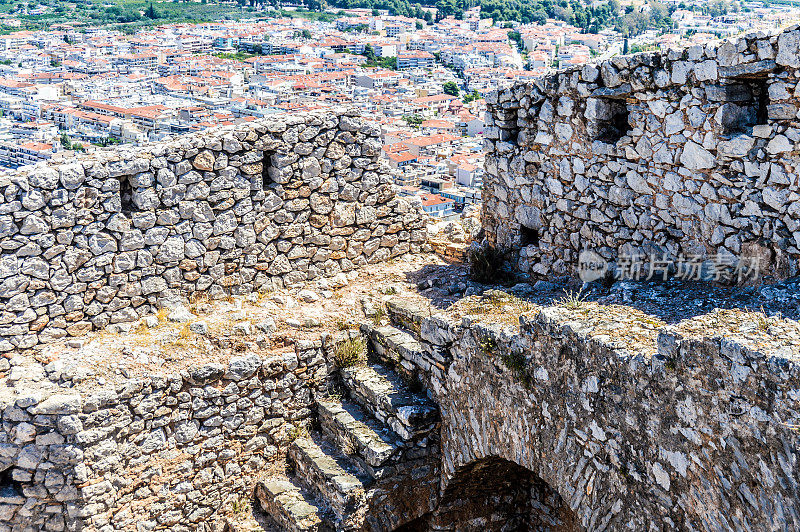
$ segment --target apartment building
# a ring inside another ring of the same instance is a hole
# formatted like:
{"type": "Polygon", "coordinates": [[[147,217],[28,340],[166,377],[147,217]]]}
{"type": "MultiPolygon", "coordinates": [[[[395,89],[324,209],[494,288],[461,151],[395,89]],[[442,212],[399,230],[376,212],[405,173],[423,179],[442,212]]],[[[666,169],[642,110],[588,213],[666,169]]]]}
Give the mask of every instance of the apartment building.
{"type": "Polygon", "coordinates": [[[433,68],[435,63],[435,57],[430,53],[423,51],[398,53],[397,58],[397,66],[398,70],[408,70],[422,68],[433,68]]]}
{"type": "Polygon", "coordinates": [[[127,73],[144,70],[149,71],[156,71],[158,64],[158,56],[153,53],[140,53],[136,54],[123,54],[114,58],[113,65],[120,73],[127,73]]]}
{"type": "Polygon", "coordinates": [[[12,168],[34,164],[40,161],[50,159],[57,149],[53,144],[31,141],[19,143],[11,141],[0,142],[0,165],[12,168]]]}

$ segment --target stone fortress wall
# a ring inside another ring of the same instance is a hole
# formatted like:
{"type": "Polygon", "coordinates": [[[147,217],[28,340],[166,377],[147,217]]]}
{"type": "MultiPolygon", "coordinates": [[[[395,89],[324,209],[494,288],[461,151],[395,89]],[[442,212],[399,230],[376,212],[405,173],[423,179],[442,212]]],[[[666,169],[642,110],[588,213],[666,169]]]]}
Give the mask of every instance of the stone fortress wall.
{"type": "Polygon", "coordinates": [[[45,374],[41,366],[14,366],[12,374],[26,375],[0,394],[3,428],[0,438],[0,531],[24,530],[63,531],[85,530],[102,532],[168,530],[216,530],[219,509],[248,504],[255,477],[267,470],[285,448],[292,433],[306,427],[312,415],[313,396],[324,383],[327,370],[321,341],[296,342],[295,349],[264,358],[256,354],[236,356],[226,364],[212,362],[188,367],[178,373],[145,375],[102,386],[86,387],[60,375],[45,374]],[[52,382],[68,384],[61,388],[52,382]]]}
{"type": "MultiPolygon", "coordinates": [[[[706,315],[677,326],[653,327],[653,318],[636,311],[618,311],[613,322],[588,306],[536,308],[520,317],[520,328],[483,321],[480,314],[432,314],[425,305],[395,298],[387,303],[388,326],[362,325],[371,365],[341,368],[335,363],[336,346],[355,332],[295,343],[295,349],[267,357],[243,353],[225,364],[208,363],[168,375],[152,375],[92,389],[40,387],[34,382],[17,382],[17,395],[0,396],[4,416],[0,447],[0,530],[199,530],[205,532],[223,530],[232,508],[250,503],[271,513],[283,530],[492,530],[526,529],[605,530],[676,528],[690,530],[796,530],[800,525],[798,450],[800,446],[800,369],[796,353],[800,330],[795,322],[772,320],[768,334],[747,320],[746,326],[726,322],[709,332],[706,315]],[[273,464],[285,452],[293,463],[295,477],[287,481],[273,464]],[[344,396],[327,394],[331,381],[344,380],[344,396]],[[608,332],[624,325],[628,340],[611,339],[608,332]],[[781,344],[793,337],[793,349],[781,344]]],[[[482,301],[484,308],[518,304],[510,296],[490,292],[482,301]]]]}
{"type": "MultiPolygon", "coordinates": [[[[492,290],[438,315],[418,293],[416,303],[394,299],[386,305],[387,326],[361,325],[371,363],[339,367],[336,346],[357,336],[356,330],[299,342],[267,354],[208,351],[209,360],[174,371],[88,382],[60,373],[55,364],[19,356],[7,373],[0,391],[0,530],[121,530],[230,531],[225,516],[249,503],[271,514],[285,530],[435,530],[588,529],[794,530],[800,528],[800,431],[800,326],[790,320],[744,317],[731,324],[724,315],[702,316],[672,327],[632,309],[607,311],[583,302],[538,308],[492,290]],[[487,312],[508,325],[490,324],[487,312]],[[284,457],[292,468],[276,472],[284,457]]],[[[3,315],[32,329],[38,321],[66,319],[67,301],[83,301],[82,314],[124,323],[123,309],[146,310],[173,291],[245,291],[303,280],[279,265],[288,263],[304,277],[339,274],[353,266],[415,249],[423,235],[416,209],[394,197],[378,171],[375,133],[348,114],[313,113],[270,119],[217,135],[196,135],[139,151],[115,161],[80,163],[80,169],[98,169],[104,180],[71,173],[78,163],[38,167],[7,176],[4,192],[17,203],[3,215],[16,235],[2,240],[3,262],[14,274],[3,279],[5,309],[3,315]],[[204,254],[193,258],[196,237],[194,230],[210,231],[204,254]],[[188,194],[191,184],[205,190],[198,198],[172,204],[171,194],[188,194]],[[182,219],[194,207],[211,210],[213,221],[182,219]],[[295,255],[295,248],[324,254],[325,261],[295,255]],[[60,197],[90,206],[67,210],[60,197]],[[77,217],[69,228],[58,225],[70,211],[77,217]],[[147,283],[159,283],[159,291],[144,293],[147,283]],[[333,240],[350,236],[344,249],[333,240]],[[320,159],[297,153],[318,150],[320,159]]],[[[71,333],[108,323],[87,321],[71,333]]],[[[24,338],[6,331],[8,343],[24,338]]],[[[60,328],[48,322],[41,332],[60,328]]]]}
{"type": "Polygon", "coordinates": [[[326,276],[345,282],[342,275],[360,265],[382,261],[419,248],[426,238],[419,211],[395,194],[388,178],[379,168],[380,129],[359,119],[354,111],[328,111],[275,116],[239,126],[217,129],[142,148],[121,148],[25,168],[0,177],[0,353],[118,323],[131,322],[155,310],[158,300],[194,292],[242,294],[326,276]]]}
{"type": "Polygon", "coordinates": [[[795,26],[774,35],[752,34],[713,45],[612,58],[599,64],[572,68],[492,93],[487,98],[487,175],[484,181],[484,226],[490,244],[510,251],[515,270],[536,275],[574,273],[580,251],[592,250],[613,263],[622,253],[662,254],[708,257],[714,255],[759,257],[763,269],[778,277],[796,276],[800,244],[800,188],[798,181],[800,130],[800,30],[795,26]]]}
{"type": "MultiPolygon", "coordinates": [[[[546,307],[519,316],[520,327],[486,323],[478,313],[462,317],[431,315],[426,308],[395,299],[387,305],[393,327],[364,327],[375,351],[408,379],[422,382],[441,411],[441,490],[436,509],[423,517],[430,530],[496,530],[519,529],[576,530],[794,530],[800,527],[800,470],[797,465],[800,440],[800,368],[796,352],[775,342],[753,342],[753,323],[709,329],[706,315],[676,326],[653,327],[653,317],[629,309],[610,318],[591,305],[546,307]],[[609,332],[623,326],[630,340],[611,339],[609,332]],[[501,510],[503,501],[513,501],[512,507],[501,510]]],[[[774,322],[770,334],[779,339],[798,338],[797,322],[774,322]]],[[[512,297],[496,293],[484,297],[484,306],[515,305],[512,297]]]]}

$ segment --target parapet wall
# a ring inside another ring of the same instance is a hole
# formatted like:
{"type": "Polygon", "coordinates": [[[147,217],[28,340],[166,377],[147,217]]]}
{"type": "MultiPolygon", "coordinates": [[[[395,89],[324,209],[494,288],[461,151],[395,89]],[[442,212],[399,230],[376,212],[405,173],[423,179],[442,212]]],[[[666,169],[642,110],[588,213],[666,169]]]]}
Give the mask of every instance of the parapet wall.
{"type": "Polygon", "coordinates": [[[228,364],[211,363],[186,367],[182,372],[139,377],[100,386],[58,387],[59,375],[45,375],[41,365],[15,366],[0,399],[4,427],[0,439],[0,466],[4,469],[0,495],[0,530],[95,531],[147,530],[204,531],[217,530],[219,512],[248,505],[256,478],[273,467],[294,431],[306,430],[310,420],[313,395],[323,386],[327,372],[321,341],[298,341],[292,350],[263,357],[255,353],[233,357],[228,364]]]}
{"type": "Polygon", "coordinates": [[[422,349],[395,353],[397,369],[424,382],[441,409],[442,489],[437,511],[427,517],[432,525],[459,529],[475,522],[492,522],[485,529],[502,531],[504,522],[495,520],[501,500],[515,500],[515,509],[506,514],[521,530],[544,525],[560,530],[637,530],[671,528],[686,530],[793,530],[800,527],[800,472],[798,468],[800,369],[797,356],[798,322],[771,318],[754,325],[753,316],[736,311],[720,311],[670,326],[633,309],[584,303],[531,309],[520,317],[520,327],[485,322],[483,312],[512,312],[523,304],[506,295],[493,294],[471,305],[464,317],[436,315],[399,301],[389,305],[389,313],[397,325],[417,333],[422,349]],[[504,475],[520,477],[517,487],[505,485],[504,475]],[[520,486],[535,486],[518,493],[520,486]]]}
{"type": "MultiPolygon", "coordinates": [[[[354,330],[293,342],[293,349],[246,353],[236,347],[209,350],[207,361],[131,378],[118,374],[111,383],[59,375],[55,364],[15,363],[0,389],[3,424],[0,439],[0,530],[214,530],[251,501],[259,480],[284,471],[281,456],[311,426],[341,442],[342,454],[325,455],[358,464],[377,481],[365,483],[365,529],[464,530],[554,529],[573,530],[683,529],[690,530],[796,530],[800,525],[798,450],[800,446],[800,324],[736,311],[717,311],[670,326],[634,309],[576,302],[541,308],[499,292],[465,299],[443,314],[432,314],[425,301],[391,300],[386,310],[393,326],[362,325],[371,357],[370,365],[338,366],[337,347],[357,334],[354,330]],[[425,418],[421,406],[395,405],[424,390],[437,408],[433,430],[401,449],[387,444],[425,418]],[[357,374],[390,375],[392,369],[400,375],[388,389],[357,374]],[[339,393],[340,378],[351,395],[347,407],[339,393]]],[[[311,486],[321,478],[313,463],[294,472],[311,486]]]]}
{"type": "Polygon", "coordinates": [[[800,31],[796,26],[776,35],[752,34],[717,45],[696,45],[685,49],[617,57],[599,64],[572,68],[490,94],[487,98],[487,149],[483,220],[489,243],[511,251],[515,268],[521,272],[542,275],[574,273],[580,251],[592,250],[613,263],[622,253],[644,255],[758,257],[763,271],[781,277],[796,275],[800,247],[800,212],[798,208],[798,174],[800,31]]]}
{"type": "Polygon", "coordinates": [[[241,294],[327,276],[346,282],[341,273],[419,249],[426,236],[418,209],[398,197],[379,165],[379,129],[356,117],[355,111],[329,111],[277,116],[239,126],[220,128],[143,148],[104,150],[63,163],[38,164],[0,177],[0,353],[114,324],[133,321],[152,311],[159,300],[198,291],[207,291],[213,298],[227,293],[241,294]]]}

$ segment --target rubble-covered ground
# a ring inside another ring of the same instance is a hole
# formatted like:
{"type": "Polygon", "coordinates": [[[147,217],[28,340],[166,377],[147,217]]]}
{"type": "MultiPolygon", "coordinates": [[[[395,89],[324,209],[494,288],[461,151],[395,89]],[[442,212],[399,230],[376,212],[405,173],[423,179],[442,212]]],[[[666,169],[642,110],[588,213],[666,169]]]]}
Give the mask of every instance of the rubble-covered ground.
{"type": "Polygon", "coordinates": [[[575,279],[509,283],[504,286],[490,286],[470,281],[468,265],[450,264],[433,254],[404,257],[352,272],[347,280],[320,279],[302,287],[210,300],[199,294],[186,301],[168,303],[157,313],[134,323],[114,325],[107,329],[45,345],[11,359],[5,382],[10,385],[22,379],[64,386],[104,384],[110,379],[124,379],[139,374],[166,374],[206,360],[222,361],[241,352],[273,352],[292,348],[295,340],[316,339],[323,333],[353,328],[366,319],[377,322],[385,319],[381,303],[393,297],[407,298],[429,308],[431,314],[443,312],[456,317],[474,313],[486,320],[517,324],[519,314],[535,312],[539,307],[562,304],[566,301],[590,303],[592,319],[608,322],[619,321],[621,314],[629,314],[633,308],[652,329],[712,313],[716,309],[734,309],[755,319],[798,318],[800,287],[795,280],[772,285],[737,287],[697,283],[619,281],[609,286],[595,283],[586,288],[575,279]],[[500,290],[513,295],[513,304],[492,305],[492,298],[480,297],[488,290],[500,290]]]}
{"type": "MultiPolygon", "coordinates": [[[[323,334],[354,328],[365,321],[377,324],[387,321],[383,303],[395,297],[410,301],[432,314],[442,313],[455,320],[468,315],[482,321],[518,327],[520,315],[533,316],[544,307],[586,325],[591,335],[626,351],[651,356],[656,352],[656,338],[664,326],[671,325],[683,336],[733,335],[750,347],[793,358],[800,356],[800,325],[797,320],[800,289],[795,281],[757,287],[737,287],[682,283],[622,282],[584,286],[578,281],[568,278],[490,286],[470,281],[468,265],[449,263],[433,254],[419,254],[365,267],[343,278],[314,280],[305,286],[213,300],[198,294],[183,302],[168,302],[157,314],[129,323],[40,346],[6,360],[0,395],[13,400],[32,393],[47,394],[68,387],[86,391],[137,376],[170,374],[208,361],[223,362],[243,352],[265,354],[294,349],[295,341],[317,339],[323,334]]],[[[245,515],[237,530],[248,530],[245,515]]]]}

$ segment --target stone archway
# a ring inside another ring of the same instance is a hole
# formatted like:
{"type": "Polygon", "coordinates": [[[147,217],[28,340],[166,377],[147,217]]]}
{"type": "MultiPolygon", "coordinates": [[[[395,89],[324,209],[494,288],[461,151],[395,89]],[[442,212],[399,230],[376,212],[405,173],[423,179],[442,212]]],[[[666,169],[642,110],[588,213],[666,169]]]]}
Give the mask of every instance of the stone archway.
{"type": "Polygon", "coordinates": [[[582,530],[575,515],[556,491],[532,471],[511,461],[495,456],[491,456],[473,461],[458,469],[446,485],[437,510],[423,521],[419,520],[401,529],[406,532],[430,530],[444,530],[456,532],[500,531],[538,531],[569,532],[582,530]]]}

